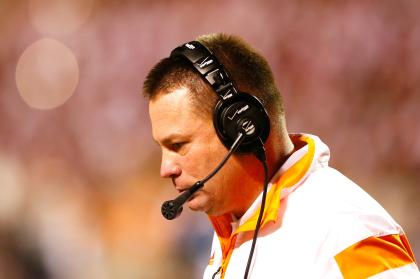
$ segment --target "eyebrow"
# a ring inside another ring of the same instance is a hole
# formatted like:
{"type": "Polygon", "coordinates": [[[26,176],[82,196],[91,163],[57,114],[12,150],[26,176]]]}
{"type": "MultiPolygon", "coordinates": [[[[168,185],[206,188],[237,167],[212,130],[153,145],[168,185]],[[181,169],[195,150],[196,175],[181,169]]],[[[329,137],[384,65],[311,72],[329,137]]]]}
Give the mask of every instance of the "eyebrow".
{"type": "Polygon", "coordinates": [[[171,134],[166,136],[162,139],[160,140],[156,140],[154,137],[153,140],[158,144],[167,145],[172,143],[172,142],[178,138],[179,138],[183,140],[187,138],[186,135],[181,134],[177,133],[173,133],[171,134]]]}

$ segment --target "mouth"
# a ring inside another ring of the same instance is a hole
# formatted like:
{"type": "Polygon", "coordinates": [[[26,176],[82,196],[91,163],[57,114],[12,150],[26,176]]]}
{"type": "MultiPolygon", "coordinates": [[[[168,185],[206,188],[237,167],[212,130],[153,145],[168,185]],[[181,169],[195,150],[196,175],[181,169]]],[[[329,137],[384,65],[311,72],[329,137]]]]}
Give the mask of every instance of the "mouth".
{"type": "Polygon", "coordinates": [[[198,186],[199,186],[199,189],[195,189],[194,192],[196,192],[202,190],[203,186],[202,184],[196,185],[199,182],[189,184],[181,183],[177,184],[173,179],[173,185],[176,191],[180,194],[184,193],[186,191],[192,190],[198,186]]]}
{"type": "MultiPolygon", "coordinates": [[[[187,187],[189,188],[176,188],[176,190],[177,190],[179,194],[181,194],[190,189],[192,187],[187,187]]],[[[197,192],[201,190],[200,188],[199,190],[195,191],[197,192]]],[[[195,196],[195,193],[194,194],[195,196]]]]}
{"type": "Polygon", "coordinates": [[[190,187],[185,185],[183,186],[174,184],[176,192],[177,190],[179,194],[180,192],[180,194],[188,190],[190,187]]]}
{"type": "Polygon", "coordinates": [[[172,183],[176,191],[178,191],[179,194],[182,193],[188,189],[186,188],[182,188],[181,186],[177,185],[177,184],[174,177],[172,177],[172,183]]]}
{"type": "Polygon", "coordinates": [[[180,194],[186,191],[188,189],[176,189],[178,192],[180,194]]]}

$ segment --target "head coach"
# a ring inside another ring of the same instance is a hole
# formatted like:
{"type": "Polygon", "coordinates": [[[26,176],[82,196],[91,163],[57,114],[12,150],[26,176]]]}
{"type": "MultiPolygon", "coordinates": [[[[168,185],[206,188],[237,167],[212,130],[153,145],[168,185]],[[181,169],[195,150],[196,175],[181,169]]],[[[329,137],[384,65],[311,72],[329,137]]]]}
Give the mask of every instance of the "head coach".
{"type": "Polygon", "coordinates": [[[170,179],[181,196],[162,204],[162,214],[169,220],[180,215],[184,204],[194,211],[201,211],[207,214],[214,228],[214,236],[209,262],[204,272],[205,278],[420,278],[420,274],[404,231],[382,207],[356,184],[328,165],[330,150],[317,136],[306,134],[288,134],[282,100],[271,70],[265,58],[238,37],[224,34],[209,34],[175,48],[168,57],[161,60],[149,71],[143,86],[143,94],[148,98],[153,137],[162,149],[161,176],[170,179]]]}

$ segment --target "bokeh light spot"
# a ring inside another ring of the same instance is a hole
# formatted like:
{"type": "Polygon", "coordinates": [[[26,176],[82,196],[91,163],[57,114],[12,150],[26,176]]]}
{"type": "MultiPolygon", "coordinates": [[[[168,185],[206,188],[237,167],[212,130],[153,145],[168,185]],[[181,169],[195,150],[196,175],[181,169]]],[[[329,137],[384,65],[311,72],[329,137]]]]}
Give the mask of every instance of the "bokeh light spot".
{"type": "Polygon", "coordinates": [[[79,70],[77,61],[71,50],[63,44],[53,39],[42,39],[28,46],[19,59],[16,69],[16,81],[17,87],[22,98],[30,107],[40,109],[50,109],[55,108],[63,104],[71,97],[75,90],[79,79],[79,70]]]}
{"type": "Polygon", "coordinates": [[[81,27],[88,19],[94,5],[94,0],[30,0],[28,4],[30,20],[37,31],[43,34],[54,35],[58,35],[67,34],[75,31],[81,27]]]}

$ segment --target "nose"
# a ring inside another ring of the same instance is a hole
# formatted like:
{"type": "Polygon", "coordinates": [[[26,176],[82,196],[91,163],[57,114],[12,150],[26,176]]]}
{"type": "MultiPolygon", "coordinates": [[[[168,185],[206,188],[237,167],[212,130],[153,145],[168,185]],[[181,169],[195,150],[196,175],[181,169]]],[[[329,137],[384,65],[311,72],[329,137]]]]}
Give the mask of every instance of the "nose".
{"type": "Polygon", "coordinates": [[[160,172],[160,176],[163,178],[172,178],[177,177],[181,174],[181,170],[180,166],[176,163],[175,158],[174,158],[168,154],[164,153],[162,155],[162,159],[160,172]]]}

